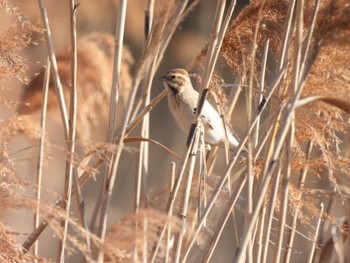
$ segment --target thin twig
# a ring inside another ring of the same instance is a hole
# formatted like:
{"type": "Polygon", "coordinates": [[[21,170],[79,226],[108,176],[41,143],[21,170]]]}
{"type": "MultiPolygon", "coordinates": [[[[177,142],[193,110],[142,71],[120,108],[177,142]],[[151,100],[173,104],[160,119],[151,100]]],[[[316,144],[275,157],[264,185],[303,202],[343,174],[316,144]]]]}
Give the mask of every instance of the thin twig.
{"type": "MultiPolygon", "coordinates": [[[[145,207],[147,206],[147,181],[149,158],[149,144],[142,142],[140,144],[138,159],[136,179],[135,196],[135,202],[134,209],[135,213],[138,213],[140,206],[145,207]]],[[[150,101],[151,90],[153,77],[155,73],[156,62],[154,60],[148,68],[148,73],[145,80],[145,98],[143,102],[143,106],[149,105],[150,101]]],[[[142,137],[147,138],[149,137],[149,131],[150,119],[148,114],[144,116],[142,121],[141,134],[142,137]]],[[[142,254],[143,254],[143,261],[146,263],[148,258],[147,254],[147,235],[144,235],[144,242],[142,254]]],[[[149,7],[151,10],[151,12],[147,14],[152,16],[148,21],[149,25],[147,26],[152,29],[153,13],[153,1],[149,1],[149,7]]],[[[144,226],[147,226],[145,218],[144,222],[144,226]]],[[[136,250],[137,245],[134,249],[136,250]]]]}
{"type": "Polygon", "coordinates": [[[206,207],[207,203],[207,195],[208,197],[207,184],[208,173],[206,159],[205,157],[206,155],[205,143],[203,126],[202,128],[201,133],[201,140],[200,151],[200,171],[198,172],[200,179],[199,177],[198,196],[198,221],[201,217],[202,209],[206,207]]]}
{"type": "MultiPolygon", "coordinates": [[[[263,55],[262,66],[260,76],[261,74],[260,81],[260,86],[259,84],[260,92],[258,104],[259,105],[261,104],[264,98],[263,97],[263,93],[265,85],[265,81],[266,69],[267,60],[269,48],[269,42],[270,44],[269,38],[265,43],[263,55]]],[[[255,135],[254,148],[257,147],[259,139],[260,121],[260,117],[256,126],[255,135]]]]}
{"type": "MultiPolygon", "coordinates": [[[[71,95],[71,122],[72,128],[70,142],[75,144],[76,131],[77,106],[77,90],[78,88],[76,83],[77,81],[77,46],[76,19],[76,13],[79,3],[75,3],[72,0],[71,9],[72,28],[71,33],[72,43],[74,58],[74,63],[72,63],[72,69],[73,83],[71,95]],[[72,129],[74,125],[74,130],[72,129]]],[[[81,222],[83,227],[86,231],[85,233],[86,251],[87,257],[84,258],[91,257],[91,247],[90,240],[89,227],[87,217],[85,211],[85,202],[83,199],[77,169],[73,168],[73,184],[76,197],[77,205],[81,222]]],[[[71,163],[75,162],[74,161],[74,153],[75,149],[71,149],[71,163]]]]}
{"type": "Polygon", "coordinates": [[[145,33],[145,39],[147,40],[150,36],[150,32],[152,31],[152,27],[154,18],[154,4],[155,0],[148,0],[147,8],[145,12],[145,30],[144,35],[145,33]]]}
{"type": "MultiPolygon", "coordinates": [[[[42,180],[43,162],[45,142],[46,128],[46,116],[47,110],[48,92],[49,88],[50,68],[50,61],[47,57],[43,86],[43,93],[41,117],[41,135],[39,141],[39,147],[37,165],[37,187],[36,191],[37,207],[36,212],[34,216],[34,229],[38,227],[40,218],[40,204],[41,196],[42,180]]],[[[38,255],[39,245],[37,241],[34,246],[34,255],[38,255]]]]}
{"type": "MultiPolygon", "coordinates": [[[[149,148],[147,143],[141,142],[140,145],[138,159],[137,172],[136,176],[135,201],[134,210],[136,214],[140,210],[140,205],[146,207],[147,180],[148,168],[149,148]]],[[[145,45],[149,44],[150,31],[152,30],[153,19],[154,13],[154,0],[149,0],[147,5],[147,9],[145,12],[145,45]]],[[[147,75],[145,82],[145,98],[143,102],[142,102],[144,107],[150,103],[150,94],[155,68],[155,61],[149,66],[148,71],[152,71],[147,75]]],[[[144,115],[142,122],[141,133],[141,137],[145,138],[149,138],[149,115],[144,115]]],[[[145,255],[146,251],[144,251],[144,258],[148,259],[145,255]]]]}
{"type": "Polygon", "coordinates": [[[59,76],[57,63],[54,51],[53,42],[52,43],[51,32],[49,22],[46,10],[46,5],[44,0],[38,0],[38,2],[41,14],[45,29],[46,41],[47,50],[51,65],[51,72],[54,83],[57,93],[60,111],[65,135],[67,139],[68,137],[69,125],[67,111],[64,97],[62,85],[59,76]]]}
{"type": "MultiPolygon", "coordinates": [[[[186,147],[185,152],[182,156],[186,157],[182,158],[180,163],[176,175],[176,179],[172,189],[171,190],[167,203],[166,210],[166,211],[169,217],[171,215],[174,206],[175,200],[177,196],[180,186],[185,170],[189,155],[191,149],[190,147],[186,147]]],[[[152,256],[151,261],[152,263],[155,262],[156,257],[160,244],[165,232],[168,222],[165,222],[165,223],[159,235],[158,241],[155,246],[152,256]]]]}
{"type": "Polygon", "coordinates": [[[239,85],[235,90],[234,92],[231,92],[230,97],[228,101],[229,101],[229,108],[227,113],[228,119],[230,119],[233,111],[236,105],[240,94],[242,90],[242,85],[239,85]]]}
{"type": "Polygon", "coordinates": [[[127,2],[126,0],[118,0],[118,11],[116,21],[115,44],[113,62],[113,72],[111,92],[110,98],[109,117],[108,141],[112,143],[113,141],[113,136],[115,132],[117,120],[117,105],[119,98],[120,79],[121,65],[123,44],[124,36],[125,22],[127,2]]]}
{"type": "Polygon", "coordinates": [[[317,243],[318,236],[321,222],[322,222],[323,218],[324,209],[324,205],[322,202],[320,205],[320,213],[316,227],[314,238],[313,243],[312,241],[312,246],[311,251],[309,257],[308,263],[312,263],[317,243]]]}
{"type": "MultiPolygon", "coordinates": [[[[122,52],[124,33],[127,2],[127,0],[119,0],[118,5],[118,11],[116,21],[116,33],[115,37],[116,39],[114,56],[113,77],[112,82],[110,104],[109,115],[109,119],[108,142],[113,143],[115,142],[116,120],[117,107],[119,92],[121,66],[122,52]]],[[[106,174],[105,174],[102,186],[103,187],[101,205],[101,209],[99,227],[99,236],[103,241],[105,238],[107,226],[107,217],[109,209],[109,204],[113,189],[114,185],[114,180],[116,172],[112,168],[115,164],[115,157],[118,161],[122,150],[118,148],[117,154],[112,154],[112,166],[109,166],[109,169],[106,169],[106,174]]],[[[102,246],[98,253],[98,262],[104,262],[103,258],[104,256],[102,246]]],[[[122,148],[122,142],[121,140],[118,147],[122,148]]]]}
{"type": "MultiPolygon", "coordinates": [[[[292,27],[294,20],[294,13],[296,0],[291,0],[289,2],[287,15],[283,29],[282,47],[279,53],[279,58],[277,64],[278,68],[277,70],[281,69],[286,63],[288,60],[288,55],[290,47],[290,40],[293,32],[292,27]]],[[[270,109],[272,113],[273,112],[275,111],[276,107],[278,107],[278,100],[275,100],[271,105],[270,109]]],[[[283,89],[279,89],[277,92],[278,95],[280,95],[283,89]]]]}
{"type": "Polygon", "coordinates": [[[200,135],[201,125],[198,125],[196,130],[195,131],[193,143],[191,147],[191,150],[189,158],[189,165],[187,177],[187,181],[185,185],[185,191],[182,202],[181,201],[180,207],[180,211],[179,216],[181,219],[181,228],[178,235],[175,256],[175,263],[178,263],[180,258],[182,246],[183,239],[187,228],[186,223],[187,213],[190,196],[192,185],[192,181],[195,165],[198,149],[198,147],[200,139],[200,135]]]}
{"type": "MultiPolygon", "coordinates": [[[[292,224],[291,223],[292,230],[290,231],[288,244],[287,247],[287,251],[286,258],[283,262],[289,263],[290,261],[293,244],[297,225],[298,216],[301,209],[301,208],[302,207],[298,206],[294,214],[292,224]]],[[[304,188],[305,181],[309,166],[308,165],[308,164],[313,146],[313,142],[309,140],[306,158],[306,164],[300,176],[298,184],[299,190],[302,191],[304,188]]],[[[301,201],[302,197],[302,192],[301,191],[299,195],[298,197],[298,201],[301,201]]]]}
{"type": "MultiPolygon", "coordinates": [[[[49,217],[41,222],[37,228],[31,233],[23,243],[22,246],[24,250],[24,252],[27,252],[39,237],[44,230],[45,230],[48,225],[51,218],[49,217]]],[[[84,172],[79,178],[79,185],[82,186],[92,177],[90,173],[88,172],[84,172]]],[[[99,159],[95,160],[94,160],[92,164],[90,164],[90,167],[95,168],[95,169],[99,167],[103,161],[100,157],[99,159]]],[[[56,206],[61,207],[63,203],[63,194],[56,202],[56,206]]],[[[75,193],[74,188],[71,194],[73,196],[75,193]]]]}
{"type": "Polygon", "coordinates": [[[311,45],[311,40],[314,30],[316,19],[320,4],[321,0],[316,0],[316,3],[313,12],[311,22],[309,27],[307,36],[305,41],[306,41],[303,52],[301,66],[300,70],[301,74],[300,73],[300,78],[302,78],[304,77],[306,72],[304,72],[305,67],[307,58],[308,58],[310,43],[311,45]]]}
{"type": "Polygon", "coordinates": [[[282,157],[279,161],[277,170],[276,174],[274,178],[274,181],[269,200],[269,206],[268,210],[267,223],[265,227],[265,231],[264,240],[265,238],[263,253],[262,259],[261,263],[266,263],[267,261],[268,249],[270,242],[271,229],[274,217],[275,206],[277,198],[280,179],[281,177],[282,161],[282,157]]]}
{"type": "MultiPolygon", "coordinates": [[[[170,248],[171,238],[171,224],[170,222],[168,223],[167,234],[166,249],[165,262],[168,263],[171,259],[170,252],[171,246],[170,248]]],[[[172,162],[171,165],[170,178],[169,183],[169,187],[170,191],[173,187],[175,182],[175,175],[176,169],[175,162],[172,162]]],[[[172,210],[169,211],[170,216],[172,216],[172,210]]]]}
{"type": "Polygon", "coordinates": [[[278,239],[276,243],[275,255],[274,262],[280,262],[281,254],[283,249],[282,244],[284,239],[285,233],[285,226],[287,219],[288,206],[289,188],[289,182],[291,175],[292,170],[290,161],[292,158],[292,149],[294,138],[294,134],[295,130],[293,122],[291,125],[290,132],[287,138],[285,149],[287,153],[286,154],[285,163],[286,161],[285,168],[286,170],[285,175],[282,181],[281,197],[280,206],[280,210],[278,239]]]}
{"type": "Polygon", "coordinates": [[[209,177],[212,173],[216,162],[218,158],[218,154],[217,154],[219,150],[219,146],[215,146],[215,144],[210,150],[207,155],[206,161],[208,169],[208,175],[209,177]]]}
{"type": "Polygon", "coordinates": [[[218,242],[223,230],[226,225],[227,221],[229,218],[240,195],[246,183],[247,179],[245,176],[239,184],[239,188],[238,186],[236,192],[231,195],[230,199],[227,203],[224,211],[220,220],[218,224],[218,228],[213,232],[215,233],[208,247],[205,251],[207,251],[205,256],[203,260],[203,262],[209,262],[212,256],[218,242]]]}
{"type": "MultiPolygon", "coordinates": [[[[251,49],[250,59],[251,59],[249,75],[249,87],[247,97],[247,115],[248,127],[251,126],[252,119],[253,93],[253,84],[255,72],[255,63],[257,47],[257,43],[258,33],[262,19],[262,13],[265,6],[265,0],[260,2],[256,24],[255,22],[254,34],[251,49]]],[[[249,134],[247,142],[248,157],[247,170],[248,181],[246,187],[247,185],[247,195],[246,210],[244,224],[244,229],[246,229],[249,224],[250,218],[253,211],[253,189],[254,185],[253,164],[253,133],[249,134]]],[[[252,263],[253,261],[253,248],[252,241],[253,237],[252,236],[248,243],[247,256],[247,262],[252,263]]],[[[261,119],[257,118],[257,125],[261,119]]],[[[258,126],[255,127],[258,129],[258,126]]]]}
{"type": "Polygon", "coordinates": [[[267,208],[266,205],[264,205],[260,215],[260,217],[259,215],[260,221],[257,225],[258,228],[259,226],[259,231],[258,240],[256,243],[258,250],[256,254],[256,262],[261,262],[262,253],[263,249],[264,228],[266,217],[266,212],[267,208]]]}
{"type": "Polygon", "coordinates": [[[155,97],[148,105],[143,108],[140,112],[127,126],[125,136],[129,134],[138,123],[143,119],[145,115],[151,111],[162,99],[166,96],[167,92],[166,90],[163,90],[160,94],[155,97]]]}
{"type": "MultiPolygon", "coordinates": [[[[135,203],[134,210],[136,214],[141,206],[146,206],[147,179],[146,177],[148,173],[148,167],[149,149],[148,145],[141,141],[139,150],[138,161],[136,178],[135,199],[135,203]]],[[[144,107],[150,104],[150,96],[152,84],[152,79],[155,73],[155,62],[153,62],[149,68],[150,73],[147,76],[145,80],[145,99],[143,103],[144,107]]],[[[149,137],[149,114],[145,114],[142,120],[141,135],[144,139],[149,137]]]]}
{"type": "MultiPolygon", "coordinates": [[[[67,236],[68,226],[68,221],[70,209],[72,192],[72,182],[74,157],[75,149],[76,128],[77,106],[77,53],[76,16],[75,18],[76,10],[75,0],[69,0],[70,6],[71,42],[71,83],[70,96],[69,127],[67,145],[68,157],[66,163],[66,171],[64,189],[63,207],[66,213],[64,223],[63,236],[60,243],[60,255],[59,253],[60,262],[65,262],[65,248],[67,236]]],[[[76,180],[75,186],[78,190],[76,195],[78,203],[78,207],[80,207],[82,201],[81,198],[81,194],[77,174],[75,174],[76,180]]],[[[88,255],[90,252],[90,242],[87,234],[88,255]]],[[[80,210],[81,220],[82,218],[82,224],[84,225],[83,221],[82,210],[80,210]]]]}
{"type": "Polygon", "coordinates": [[[291,27],[292,29],[293,13],[294,15],[295,4],[296,0],[291,0],[289,3],[288,11],[287,16],[285,23],[283,35],[282,47],[280,52],[279,53],[280,55],[278,63],[278,70],[282,69],[283,65],[285,65],[288,54],[288,50],[290,45],[290,39],[292,32],[291,27]]]}

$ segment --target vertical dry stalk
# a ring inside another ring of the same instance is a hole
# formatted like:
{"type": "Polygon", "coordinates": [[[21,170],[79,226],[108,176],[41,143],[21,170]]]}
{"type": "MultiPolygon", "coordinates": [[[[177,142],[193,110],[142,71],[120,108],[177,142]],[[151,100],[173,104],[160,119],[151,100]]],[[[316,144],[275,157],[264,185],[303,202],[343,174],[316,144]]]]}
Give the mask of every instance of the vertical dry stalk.
{"type": "Polygon", "coordinates": [[[321,223],[323,219],[324,213],[324,205],[322,202],[320,205],[320,213],[318,221],[316,227],[313,241],[311,251],[309,257],[308,263],[312,263],[313,261],[315,251],[317,243],[318,237],[319,232],[321,223]]]}
{"type": "MultiPolygon", "coordinates": [[[[149,149],[148,144],[142,141],[139,148],[138,161],[136,171],[134,209],[135,214],[137,214],[141,207],[146,207],[147,184],[148,165],[149,149]]],[[[150,36],[150,32],[152,29],[154,6],[154,0],[148,0],[147,10],[145,12],[145,44],[151,43],[147,41],[150,36]]],[[[150,103],[150,92],[152,80],[153,72],[149,74],[145,81],[146,91],[146,97],[143,103],[144,107],[150,103]]],[[[149,138],[149,115],[144,115],[142,120],[141,133],[142,138],[149,138]]],[[[147,236],[145,236],[142,253],[144,262],[148,261],[147,260],[147,245],[148,243],[147,236]]],[[[155,63],[153,62],[148,70],[153,71],[155,63]]],[[[137,255],[137,246],[135,246],[135,255],[137,255]]],[[[136,231],[141,226],[137,225],[135,227],[136,231]]],[[[145,220],[143,223],[146,228],[147,222],[145,220]]]]}
{"type": "Polygon", "coordinates": [[[289,50],[291,35],[292,33],[293,17],[295,10],[295,6],[296,0],[292,0],[289,2],[288,9],[287,17],[286,19],[283,31],[282,46],[281,50],[279,54],[278,69],[281,70],[284,65],[285,65],[288,58],[288,54],[289,50]]]}
{"type": "MultiPolygon", "coordinates": [[[[176,179],[170,194],[167,202],[166,211],[168,215],[169,216],[172,212],[175,202],[180,186],[186,167],[189,155],[191,149],[190,147],[186,147],[185,152],[182,156],[183,156],[179,165],[176,176],[176,179]]],[[[161,241],[165,233],[166,228],[168,224],[168,222],[166,222],[163,227],[159,235],[159,238],[153,251],[151,262],[155,262],[156,258],[161,241]]],[[[190,141],[191,145],[193,141],[190,141]]]]}
{"type": "MultiPolygon", "coordinates": [[[[260,75],[261,75],[259,84],[260,92],[258,103],[258,105],[256,105],[256,109],[263,101],[263,95],[265,84],[265,77],[267,68],[266,67],[270,41],[268,38],[268,40],[265,44],[264,49],[262,63],[261,71],[260,75]]],[[[260,118],[259,118],[257,123],[256,128],[254,144],[254,148],[258,146],[259,137],[260,123],[260,118]]]]}
{"type": "Polygon", "coordinates": [[[262,257],[262,263],[266,263],[267,262],[268,250],[270,242],[271,229],[274,217],[274,210],[277,198],[278,193],[278,189],[281,176],[282,163],[282,159],[281,157],[278,164],[277,171],[274,177],[273,187],[270,194],[268,205],[268,211],[267,222],[265,226],[264,227],[265,231],[264,238],[264,245],[262,257]]]}
{"type": "MultiPolygon", "coordinates": [[[[41,115],[41,135],[39,143],[38,159],[37,164],[37,190],[36,196],[38,203],[35,215],[34,216],[34,229],[39,226],[40,214],[40,206],[42,182],[42,177],[44,150],[45,143],[46,119],[47,107],[48,93],[50,73],[50,61],[47,57],[46,68],[44,77],[43,90],[43,103],[41,115]]],[[[39,245],[38,240],[34,246],[34,255],[38,255],[39,245]]]]}
{"type": "Polygon", "coordinates": [[[261,213],[259,217],[260,218],[260,222],[257,225],[259,231],[258,235],[258,239],[256,243],[258,250],[256,253],[256,261],[254,262],[262,262],[261,260],[262,256],[263,248],[264,227],[266,218],[267,210],[267,209],[266,205],[264,205],[261,211],[261,213]]]}
{"type": "MultiPolygon", "coordinates": [[[[247,115],[248,127],[251,126],[252,118],[253,94],[253,83],[255,72],[255,65],[257,46],[257,40],[258,32],[260,28],[260,24],[262,20],[262,12],[265,7],[265,0],[260,2],[259,10],[257,20],[255,24],[254,34],[252,44],[250,57],[251,61],[249,75],[249,87],[247,97],[247,115]]],[[[247,188],[247,199],[246,206],[245,221],[244,228],[246,228],[249,223],[251,215],[253,211],[253,181],[254,177],[253,170],[253,133],[248,135],[247,146],[248,153],[247,174],[248,179],[247,188]]],[[[249,263],[252,263],[253,259],[253,244],[252,246],[253,235],[249,241],[247,253],[247,258],[249,263]]],[[[258,118],[257,123],[261,120],[258,118]]]]}
{"type": "Polygon", "coordinates": [[[228,201],[220,219],[218,225],[210,242],[205,256],[203,262],[210,262],[210,260],[224,228],[226,225],[227,221],[232,214],[233,211],[237,201],[246,183],[247,179],[246,177],[242,177],[244,178],[237,184],[237,188],[236,192],[231,194],[230,200],[228,201]]]}
{"type": "Polygon", "coordinates": [[[71,163],[72,167],[71,170],[73,178],[73,184],[81,223],[86,232],[84,233],[85,237],[86,247],[86,255],[84,254],[85,258],[91,258],[91,247],[90,240],[89,227],[86,213],[85,212],[85,202],[82,196],[80,183],[80,179],[78,175],[77,169],[73,167],[76,141],[76,133],[77,111],[77,101],[78,97],[77,86],[77,44],[76,21],[76,11],[79,6],[79,4],[72,0],[71,1],[71,7],[70,11],[71,23],[71,30],[72,54],[73,60],[71,65],[72,85],[71,90],[70,117],[70,123],[72,127],[70,127],[70,142],[72,147],[70,151],[71,155],[71,163]]]}
{"type": "MultiPolygon", "coordinates": [[[[72,60],[71,65],[71,80],[70,103],[69,120],[67,144],[68,157],[66,163],[66,171],[64,187],[64,191],[63,200],[64,206],[63,206],[66,211],[66,215],[63,226],[63,236],[59,243],[59,255],[58,257],[60,262],[65,262],[65,249],[67,236],[68,226],[68,222],[71,202],[73,175],[73,170],[74,156],[75,150],[76,128],[77,106],[77,53],[76,30],[76,19],[75,15],[76,11],[75,0],[69,0],[70,9],[71,37],[71,56],[72,60]]],[[[78,179],[76,174],[76,181],[75,186],[80,190],[78,183],[78,179]]],[[[80,191],[78,191],[77,198],[81,197],[80,191]]],[[[82,202],[78,202],[78,206],[79,208],[82,202]]]]}
{"type": "Polygon", "coordinates": [[[283,250],[282,244],[284,239],[285,233],[285,227],[287,220],[288,205],[289,187],[289,182],[291,175],[291,164],[290,160],[292,159],[292,147],[294,139],[294,132],[295,130],[293,122],[291,125],[290,133],[287,138],[288,142],[287,140],[285,147],[286,154],[285,155],[285,174],[282,180],[281,198],[280,203],[280,214],[278,222],[279,222],[278,236],[278,240],[276,243],[275,258],[273,259],[277,262],[280,262],[281,254],[283,250]]]}
{"type": "MultiPolygon", "coordinates": [[[[146,201],[147,199],[147,181],[149,157],[149,147],[148,143],[140,142],[139,152],[138,159],[138,164],[136,177],[135,200],[135,213],[138,213],[141,205],[142,208],[147,207],[146,201]]],[[[155,73],[156,63],[155,59],[148,68],[148,73],[145,79],[144,97],[143,106],[149,105],[150,101],[150,93],[152,85],[153,77],[155,73]]],[[[147,28],[152,30],[153,15],[154,7],[154,1],[150,0],[148,4],[147,18],[145,18],[147,24],[147,28]]],[[[149,129],[150,121],[148,113],[142,120],[141,135],[142,138],[149,138],[149,129]]],[[[144,261],[145,263],[148,257],[147,254],[147,247],[148,241],[145,235],[143,255],[144,261]]],[[[151,43],[145,39],[145,43],[151,43]]],[[[145,227],[147,225],[145,221],[144,223],[145,227]]],[[[149,37],[148,33],[144,33],[149,37]]]]}
{"type": "Polygon", "coordinates": [[[310,45],[314,30],[316,19],[318,13],[321,0],[316,0],[316,3],[313,12],[312,17],[305,42],[303,53],[302,60],[300,68],[300,72],[301,72],[300,76],[301,80],[304,76],[305,77],[306,72],[304,72],[309,52],[310,45]]]}
{"type": "Polygon", "coordinates": [[[189,157],[189,165],[187,177],[187,181],[185,185],[185,191],[181,205],[180,210],[179,216],[180,216],[182,222],[182,226],[179,232],[177,239],[175,258],[175,263],[179,262],[180,257],[182,248],[183,239],[186,232],[187,224],[186,226],[186,221],[188,209],[190,195],[195,164],[198,151],[198,147],[200,139],[200,137],[201,125],[198,125],[196,130],[194,132],[194,138],[193,143],[191,146],[191,151],[189,157]]]}
{"type": "Polygon", "coordinates": [[[197,217],[198,221],[201,217],[202,211],[202,209],[206,207],[207,203],[208,194],[207,185],[207,179],[209,174],[208,172],[206,160],[205,156],[206,156],[205,142],[204,137],[204,132],[202,127],[201,134],[201,142],[199,152],[200,150],[200,168],[199,175],[198,196],[198,215],[197,217]]]}
{"type": "MultiPolygon", "coordinates": [[[[118,7],[118,13],[116,21],[116,40],[114,56],[114,64],[112,86],[111,90],[109,123],[108,140],[111,144],[115,141],[115,137],[116,113],[118,98],[118,91],[120,83],[120,76],[123,40],[124,34],[125,20],[126,12],[126,8],[127,0],[120,0],[118,7]]],[[[113,165],[105,170],[109,172],[104,175],[103,189],[101,193],[102,198],[101,203],[101,210],[99,228],[99,236],[103,241],[105,238],[107,227],[107,217],[109,208],[109,204],[114,184],[115,170],[111,176],[111,168],[113,165]],[[111,184],[111,187],[108,186],[111,184]]],[[[98,262],[103,262],[103,251],[100,247],[98,255],[98,262]]],[[[120,155],[120,151],[118,150],[116,155],[112,154],[114,158],[118,159],[120,155]]],[[[114,161],[112,157],[112,164],[115,164],[115,159],[114,161]]],[[[120,140],[119,147],[121,147],[122,143],[120,140]]]]}
{"type": "MultiPolygon", "coordinates": [[[[205,89],[208,89],[211,77],[213,73],[221,43],[219,41],[219,35],[224,13],[226,2],[221,0],[217,2],[217,6],[214,21],[207,52],[204,70],[200,90],[201,94],[205,89]]],[[[198,112],[196,115],[197,119],[201,112],[196,111],[198,112]]],[[[198,110],[198,106],[197,104],[197,108],[198,110]]]]}
{"type": "Polygon", "coordinates": [[[57,93],[62,121],[66,138],[68,138],[68,134],[69,126],[68,120],[67,111],[64,98],[62,85],[59,77],[57,63],[51,36],[51,32],[47,13],[46,8],[45,0],[38,0],[39,8],[41,13],[42,19],[44,23],[45,31],[46,38],[47,50],[51,65],[52,69],[52,78],[53,78],[57,93]]]}
{"type": "MultiPolygon", "coordinates": [[[[147,207],[146,201],[147,199],[147,177],[148,173],[149,151],[149,147],[148,143],[140,142],[136,178],[135,195],[135,199],[134,212],[137,214],[139,211],[141,205],[143,208],[147,207]]],[[[147,41],[150,36],[148,31],[152,30],[154,10],[154,0],[149,0],[148,3],[147,10],[145,13],[145,44],[146,44],[151,42],[147,41]]],[[[155,73],[155,62],[154,60],[148,68],[148,71],[150,71],[145,80],[145,98],[143,104],[144,107],[150,103],[150,93],[152,81],[153,77],[155,73]]],[[[141,135],[142,138],[149,138],[149,116],[147,113],[142,120],[141,135]]],[[[143,262],[147,262],[148,254],[147,248],[148,242],[146,234],[144,237],[142,254],[143,256],[143,262]]],[[[147,226],[146,217],[143,222],[144,228],[148,227],[147,226]]],[[[135,254],[137,254],[137,248],[135,245],[135,254]]],[[[139,227],[137,224],[136,229],[139,227]]]]}
{"type": "Polygon", "coordinates": [[[116,20],[115,45],[113,63],[113,73],[111,91],[110,99],[109,116],[108,142],[112,143],[114,139],[113,135],[115,134],[116,125],[117,121],[117,105],[119,98],[120,78],[122,55],[123,42],[124,36],[125,22],[127,2],[126,0],[118,0],[118,12],[116,20]]]}
{"type": "MultiPolygon", "coordinates": [[[[292,229],[289,235],[289,239],[287,247],[287,252],[285,260],[286,263],[290,263],[292,249],[295,235],[297,224],[299,212],[300,212],[301,208],[299,205],[294,213],[294,214],[291,226],[293,228],[292,229]]],[[[301,174],[299,179],[298,186],[300,190],[304,189],[304,186],[308,169],[308,164],[313,146],[313,142],[311,140],[308,144],[308,146],[306,158],[306,162],[307,162],[301,174]]],[[[302,193],[300,193],[298,198],[300,202],[302,198],[302,193]]]]}
{"type": "MultiPolygon", "coordinates": [[[[140,147],[139,151],[137,173],[136,178],[135,201],[135,212],[137,213],[141,205],[146,206],[146,185],[148,170],[149,146],[144,142],[140,142],[140,147]]],[[[152,83],[152,79],[155,73],[155,62],[153,62],[148,69],[150,73],[148,75],[145,80],[145,96],[143,104],[144,108],[145,107],[150,104],[150,92],[152,83]]],[[[149,115],[144,115],[142,120],[141,135],[142,138],[149,138],[149,115]]]]}
{"type": "MultiPolygon", "coordinates": [[[[170,256],[171,250],[171,238],[172,240],[171,231],[171,224],[170,222],[168,223],[167,232],[166,250],[165,261],[166,263],[170,262],[171,258],[171,254],[170,256]]],[[[172,190],[175,182],[175,179],[176,167],[174,162],[171,163],[170,177],[169,184],[169,189],[172,190]]],[[[172,215],[172,210],[169,210],[169,213],[171,217],[172,215]]]]}

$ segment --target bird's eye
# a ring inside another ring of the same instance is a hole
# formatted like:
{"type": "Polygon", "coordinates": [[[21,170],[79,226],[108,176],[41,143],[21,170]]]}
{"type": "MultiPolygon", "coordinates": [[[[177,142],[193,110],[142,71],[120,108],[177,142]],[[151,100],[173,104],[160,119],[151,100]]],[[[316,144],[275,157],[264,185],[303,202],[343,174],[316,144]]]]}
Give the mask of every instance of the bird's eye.
{"type": "Polygon", "coordinates": [[[171,79],[175,79],[176,77],[176,75],[172,75],[171,78],[171,79]]]}

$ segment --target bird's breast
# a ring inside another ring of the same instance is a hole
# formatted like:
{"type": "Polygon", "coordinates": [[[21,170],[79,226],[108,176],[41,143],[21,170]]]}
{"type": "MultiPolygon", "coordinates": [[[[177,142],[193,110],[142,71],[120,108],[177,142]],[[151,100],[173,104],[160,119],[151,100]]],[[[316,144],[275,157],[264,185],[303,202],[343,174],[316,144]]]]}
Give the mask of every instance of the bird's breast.
{"type": "Polygon", "coordinates": [[[194,116],[193,105],[188,105],[190,104],[186,103],[178,96],[168,93],[168,102],[170,111],[177,125],[186,133],[189,131],[194,116]]]}

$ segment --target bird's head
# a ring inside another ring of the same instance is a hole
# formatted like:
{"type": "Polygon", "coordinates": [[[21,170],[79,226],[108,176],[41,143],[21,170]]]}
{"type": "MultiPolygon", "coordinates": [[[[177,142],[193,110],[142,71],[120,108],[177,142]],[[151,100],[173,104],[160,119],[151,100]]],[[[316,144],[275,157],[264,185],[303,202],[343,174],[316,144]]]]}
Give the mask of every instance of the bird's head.
{"type": "Polygon", "coordinates": [[[182,92],[187,88],[192,87],[191,81],[187,71],[183,69],[173,69],[166,73],[164,76],[160,77],[160,79],[165,85],[168,91],[172,92],[176,95],[182,92]]]}

